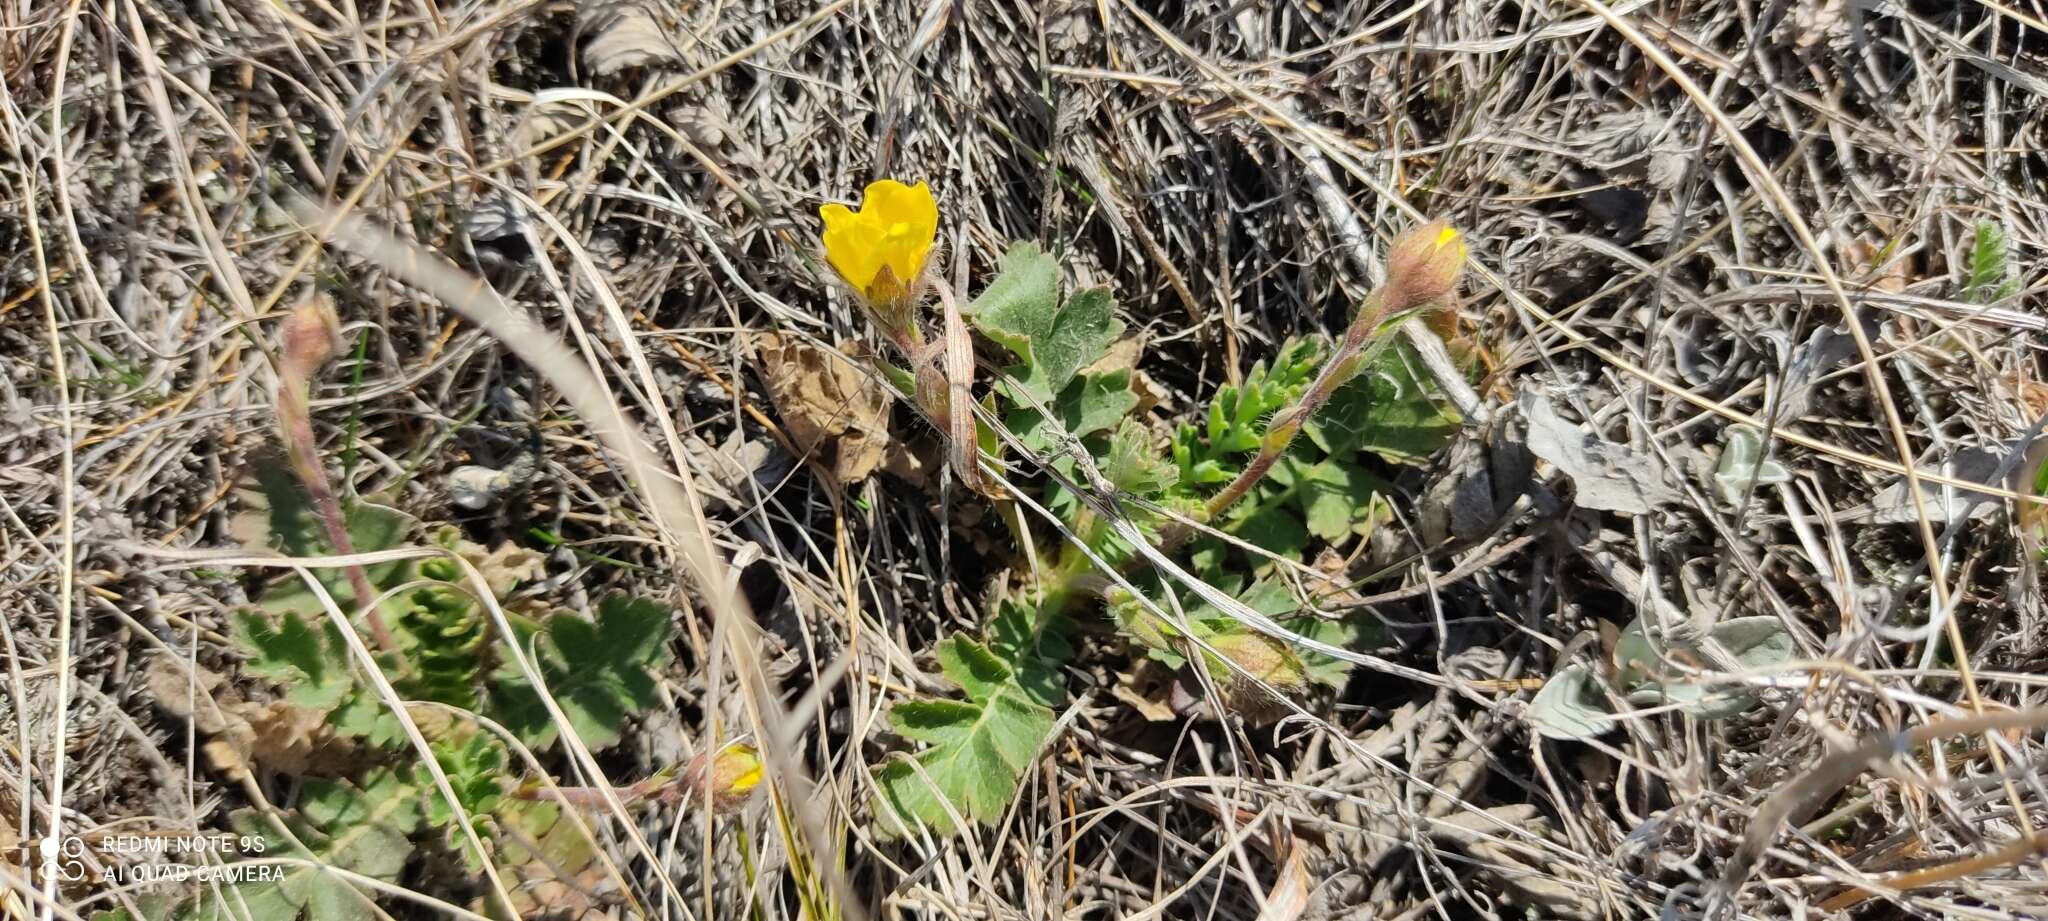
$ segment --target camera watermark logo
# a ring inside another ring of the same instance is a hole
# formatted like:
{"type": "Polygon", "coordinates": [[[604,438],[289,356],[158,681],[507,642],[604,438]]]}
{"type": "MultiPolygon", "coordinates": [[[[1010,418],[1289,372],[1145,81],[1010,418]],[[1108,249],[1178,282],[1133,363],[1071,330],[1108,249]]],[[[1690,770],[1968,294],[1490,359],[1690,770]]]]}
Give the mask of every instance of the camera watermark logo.
{"type": "Polygon", "coordinates": [[[268,849],[263,836],[222,834],[198,835],[98,835],[96,847],[77,836],[33,838],[19,846],[18,862],[36,884],[50,880],[66,885],[98,880],[118,885],[216,880],[226,882],[281,880],[285,868],[274,864],[233,862],[232,857],[261,855],[268,849]],[[183,861],[198,858],[196,863],[183,861]]]}
{"type": "Polygon", "coordinates": [[[47,837],[25,841],[20,846],[19,865],[31,873],[35,881],[54,879],[60,883],[84,882],[88,875],[88,865],[85,859],[87,848],[83,840],[75,836],[67,836],[63,838],[47,837]]]}

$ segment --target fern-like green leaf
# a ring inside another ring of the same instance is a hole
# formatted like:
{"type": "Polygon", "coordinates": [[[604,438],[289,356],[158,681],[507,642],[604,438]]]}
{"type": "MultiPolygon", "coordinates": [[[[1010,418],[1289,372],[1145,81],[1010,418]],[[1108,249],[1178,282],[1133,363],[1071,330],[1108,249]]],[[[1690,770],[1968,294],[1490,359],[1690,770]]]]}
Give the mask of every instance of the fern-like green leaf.
{"type": "MultiPolygon", "coordinates": [[[[431,748],[464,811],[474,817],[490,812],[503,800],[506,772],[506,753],[493,737],[476,732],[463,739],[435,739],[431,748]]],[[[439,791],[430,789],[427,793],[426,822],[436,826],[447,826],[454,822],[455,812],[439,791]]],[[[452,841],[462,839],[459,828],[448,828],[452,841]]]]}
{"type": "Polygon", "coordinates": [[[1179,469],[1160,457],[1153,445],[1153,438],[1140,423],[1126,418],[1116,429],[1109,440],[1106,453],[1100,459],[1100,469],[1106,481],[1120,492],[1129,496],[1149,499],[1163,494],[1178,482],[1179,469]]]}
{"type": "Polygon", "coordinates": [[[1210,403],[1203,426],[1183,424],[1176,432],[1171,451],[1179,470],[1178,482],[1185,488],[1226,483],[1242,465],[1243,456],[1257,449],[1272,414],[1295,400],[1313,380],[1323,351],[1313,339],[1291,339],[1270,362],[1257,362],[1237,386],[1222,386],[1210,403]]]}
{"type": "Polygon", "coordinates": [[[430,700],[470,710],[478,705],[482,683],[493,667],[493,632],[472,596],[454,584],[461,575],[453,563],[443,558],[421,563],[420,575],[439,581],[406,592],[407,604],[394,623],[408,665],[394,683],[407,699],[430,700]]]}

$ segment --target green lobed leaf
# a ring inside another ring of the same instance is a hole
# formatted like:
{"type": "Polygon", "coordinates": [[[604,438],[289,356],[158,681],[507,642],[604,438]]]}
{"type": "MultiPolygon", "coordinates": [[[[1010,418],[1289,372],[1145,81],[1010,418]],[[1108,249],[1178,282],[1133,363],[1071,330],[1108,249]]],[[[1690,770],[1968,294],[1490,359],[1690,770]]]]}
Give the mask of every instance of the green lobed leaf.
{"type": "Polygon", "coordinates": [[[402,725],[377,694],[366,689],[359,688],[346,696],[329,715],[329,725],[343,737],[360,739],[370,746],[378,748],[392,748],[406,739],[402,725]]]}
{"type": "MultiPolygon", "coordinates": [[[[256,477],[263,502],[268,506],[269,544],[274,549],[293,557],[331,555],[336,553],[309,499],[282,461],[256,466],[256,477]]],[[[345,526],[353,553],[366,553],[402,545],[415,520],[397,509],[349,497],[340,498],[345,526]]],[[[258,605],[276,614],[295,612],[310,616],[322,614],[322,605],[296,573],[279,580],[264,590],[258,605]]],[[[356,606],[355,591],[343,568],[313,568],[313,574],[343,610],[352,612],[356,606]]],[[[405,560],[364,567],[372,587],[380,591],[395,587],[411,577],[412,566],[405,560]]],[[[403,601],[388,601],[385,610],[402,607],[403,601]]]]}
{"type": "MultiPolygon", "coordinates": [[[[1363,617],[1357,616],[1334,619],[1316,616],[1305,616],[1281,619],[1280,624],[1295,634],[1342,648],[1356,647],[1369,633],[1367,623],[1363,617]]],[[[1297,650],[1303,662],[1304,675],[1309,681],[1337,688],[1344,687],[1354,664],[1313,650],[1297,650]]]]}
{"type": "Polygon", "coordinates": [[[1262,571],[1275,565],[1273,558],[1278,557],[1299,559],[1306,551],[1310,535],[1301,518],[1280,502],[1258,502],[1251,505],[1243,516],[1235,520],[1228,529],[1232,535],[1264,553],[1251,555],[1253,571],[1262,571]]]}
{"type": "MultiPolygon", "coordinates": [[[[1292,633],[1339,647],[1352,647],[1367,634],[1360,617],[1333,618],[1301,613],[1301,606],[1285,582],[1277,578],[1265,578],[1257,581],[1236,596],[1237,600],[1253,610],[1272,618],[1292,633]]],[[[1348,678],[1351,663],[1317,652],[1291,648],[1290,653],[1300,659],[1304,676],[1310,681],[1340,688],[1348,678]]],[[[1203,605],[1194,612],[1214,634],[1230,630],[1252,632],[1250,628],[1228,618],[1208,605],[1203,605]]]]}
{"type": "MultiPolygon", "coordinates": [[[[595,623],[562,613],[548,619],[536,644],[537,666],[547,686],[581,740],[595,751],[617,743],[627,721],[660,702],[653,670],[669,660],[668,642],[672,629],[670,608],[651,600],[613,594],[600,603],[595,623]]],[[[492,695],[502,722],[531,747],[552,745],[561,731],[538,696],[512,663],[499,668],[492,695]]]]}
{"type": "MultiPolygon", "coordinates": [[[[1291,632],[1340,647],[1352,646],[1367,634],[1361,618],[1336,619],[1300,614],[1300,606],[1283,580],[1269,578],[1258,580],[1240,591],[1241,580],[1226,575],[1210,582],[1253,610],[1274,619],[1291,632]]],[[[1181,631],[1153,613],[1140,599],[1126,595],[1114,599],[1107,608],[1127,638],[1138,644],[1148,656],[1172,668],[1180,668],[1186,661],[1180,641],[1181,631]]],[[[1255,630],[1205,602],[1184,608],[1189,632],[1204,641],[1231,634],[1255,634],[1255,630]]],[[[1303,676],[1310,681],[1340,688],[1347,678],[1351,664],[1327,655],[1289,647],[1288,654],[1300,661],[1303,676]]]]}
{"type": "Polygon", "coordinates": [[[888,814],[879,825],[885,835],[901,834],[910,822],[944,833],[958,830],[948,814],[948,805],[969,822],[995,823],[1015,797],[1022,778],[1049,737],[1056,718],[1052,708],[1064,697],[1056,666],[1072,652],[1064,636],[1065,620],[1041,607],[1006,598],[1000,602],[991,645],[957,634],[939,643],[937,653],[943,673],[964,690],[967,700],[918,700],[899,702],[890,709],[889,723],[900,735],[928,746],[907,760],[894,760],[877,771],[881,804],[888,814]]]}
{"type": "Polygon", "coordinates": [[[318,628],[296,613],[287,612],[273,624],[270,618],[258,611],[240,610],[232,618],[234,636],[251,655],[245,666],[249,672],[277,681],[285,687],[286,700],[293,705],[324,712],[338,706],[354,687],[348,648],[336,630],[322,618],[318,628]]]}
{"type": "Polygon", "coordinates": [[[1058,429],[1076,438],[1084,438],[1113,428],[1137,406],[1139,398],[1131,389],[1129,371],[1120,370],[1108,373],[1080,375],[1066,386],[1051,406],[1052,420],[1037,408],[1021,404],[1004,422],[1028,450],[1042,454],[1054,449],[1058,429]]]}
{"type": "Polygon", "coordinates": [[[999,275],[965,311],[978,330],[1019,357],[1021,364],[1009,370],[1026,392],[1040,401],[1050,402],[1080,370],[1100,358],[1123,330],[1123,324],[1114,318],[1114,302],[1107,288],[1098,287],[1082,290],[1061,301],[1058,296],[1058,267],[1052,258],[1030,243],[1017,243],[1004,255],[999,275]]]}
{"type": "Polygon", "coordinates": [[[1035,244],[1020,241],[1012,245],[1002,258],[997,276],[962,312],[981,333],[1021,357],[1027,354],[1033,338],[1044,333],[1050,319],[1058,310],[1059,264],[1035,244]]]}
{"type": "Polygon", "coordinates": [[[1355,464],[1336,459],[1312,463],[1295,454],[1277,461],[1269,477],[1286,488],[1292,505],[1300,512],[1309,533],[1326,541],[1335,541],[1353,534],[1366,535],[1387,511],[1383,497],[1392,493],[1391,485],[1355,464]]]}
{"type": "Polygon", "coordinates": [[[1013,672],[1015,683],[1034,701],[1048,707],[1059,706],[1065,699],[1064,685],[1057,667],[1075,655],[1068,637],[1074,627],[1072,621],[1057,611],[1054,603],[1029,604],[1007,597],[997,601],[997,615],[990,620],[988,642],[990,651],[1006,663],[1016,663],[1013,672]]]}

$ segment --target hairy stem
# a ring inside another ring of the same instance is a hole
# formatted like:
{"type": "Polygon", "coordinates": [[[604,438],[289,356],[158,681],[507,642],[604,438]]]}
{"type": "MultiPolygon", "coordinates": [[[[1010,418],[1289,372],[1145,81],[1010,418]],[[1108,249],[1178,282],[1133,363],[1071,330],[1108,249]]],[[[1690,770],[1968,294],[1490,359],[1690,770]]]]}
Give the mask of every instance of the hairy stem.
{"type": "MultiPolygon", "coordinates": [[[[329,542],[336,554],[346,556],[354,552],[347,530],[345,516],[318,459],[304,379],[288,373],[277,393],[278,413],[290,464],[312,500],[329,542]]],[[[354,601],[380,650],[389,653],[398,651],[398,643],[373,603],[376,594],[362,565],[351,563],[343,569],[355,596],[354,601]]]]}
{"type": "MultiPolygon", "coordinates": [[[[1306,421],[1325,404],[1336,389],[1354,377],[1367,363],[1366,346],[1377,343],[1377,332],[1387,313],[1383,291],[1376,291],[1371,294],[1316,378],[1294,403],[1275,413],[1262,440],[1257,454],[1240,473],[1205,503],[1204,519],[1213,521],[1248,494],[1269,472],[1272,467],[1288,449],[1306,421]]],[[[1165,529],[1161,539],[1162,550],[1171,550],[1192,534],[1192,527],[1177,523],[1165,529]]]]}

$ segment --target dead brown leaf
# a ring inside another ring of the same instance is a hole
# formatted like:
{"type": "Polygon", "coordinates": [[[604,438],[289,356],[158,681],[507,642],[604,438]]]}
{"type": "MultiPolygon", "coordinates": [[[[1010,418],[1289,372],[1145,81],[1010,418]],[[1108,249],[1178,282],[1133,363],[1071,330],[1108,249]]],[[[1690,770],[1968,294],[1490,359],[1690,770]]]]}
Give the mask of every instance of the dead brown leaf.
{"type": "Polygon", "coordinates": [[[283,773],[300,774],[344,744],[330,732],[326,713],[291,705],[283,701],[248,701],[220,675],[200,667],[191,670],[158,657],[152,660],[144,675],[144,685],[160,709],[175,718],[191,720],[199,734],[210,737],[201,747],[212,768],[236,779],[256,766],[283,773]]]}
{"type": "Polygon", "coordinates": [[[753,350],[769,394],[786,432],[801,452],[827,459],[841,483],[861,482],[883,464],[890,441],[888,430],[888,397],[883,384],[869,377],[850,357],[858,358],[858,352],[841,348],[842,355],[778,333],[766,332],[754,336],[753,350]]]}
{"type": "Polygon", "coordinates": [[[519,585],[542,578],[546,573],[544,555],[508,541],[489,551],[479,544],[463,539],[455,542],[455,551],[479,571],[495,597],[503,598],[519,585]]]}
{"type": "Polygon", "coordinates": [[[1260,921],[1294,921],[1309,914],[1313,900],[1314,886],[1309,876],[1306,865],[1307,851],[1297,844],[1287,840],[1287,857],[1272,888],[1267,892],[1264,906],[1258,917],[1260,921]]]}
{"type": "Polygon", "coordinates": [[[672,38],[677,28],[669,19],[665,5],[624,0],[590,0],[578,6],[578,28],[588,37],[582,50],[583,60],[591,73],[602,76],[637,67],[659,66],[677,61],[680,56],[672,38]]]}
{"type": "Polygon", "coordinates": [[[1083,369],[1083,373],[1098,374],[1108,373],[1120,370],[1134,370],[1147,340],[1143,330],[1115,341],[1104,354],[1092,364],[1083,369]]]}

